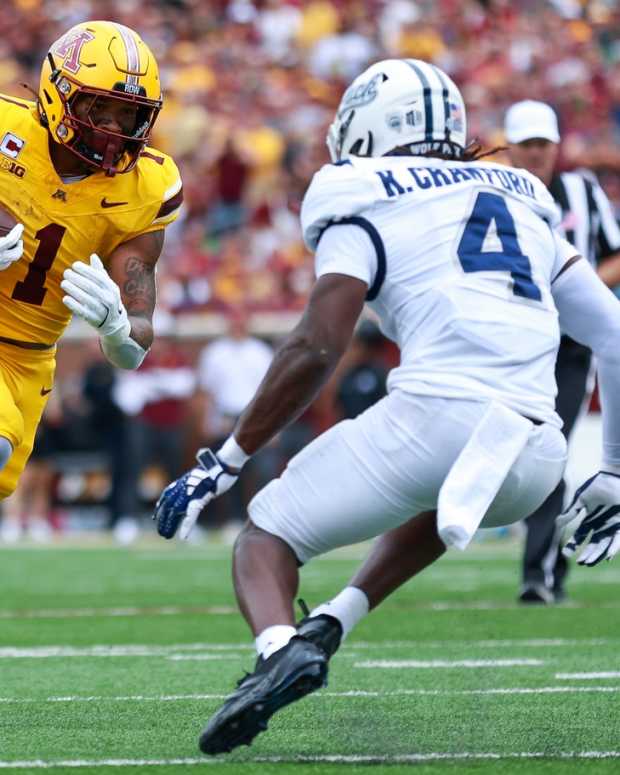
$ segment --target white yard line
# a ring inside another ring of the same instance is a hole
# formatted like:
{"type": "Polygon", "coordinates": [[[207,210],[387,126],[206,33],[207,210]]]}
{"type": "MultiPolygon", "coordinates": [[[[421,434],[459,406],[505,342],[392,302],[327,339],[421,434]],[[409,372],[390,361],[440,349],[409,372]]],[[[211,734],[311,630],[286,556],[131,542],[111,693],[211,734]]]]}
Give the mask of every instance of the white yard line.
{"type": "MultiPolygon", "coordinates": [[[[439,611],[485,610],[511,610],[515,611],[519,609],[519,604],[489,600],[482,600],[473,602],[463,601],[438,601],[422,604],[413,605],[412,609],[416,611],[422,610],[439,611]]],[[[568,609],[575,610],[592,607],[590,603],[581,603],[571,600],[562,603],[562,609],[568,609]]],[[[597,603],[597,608],[602,609],[615,609],[620,608],[620,601],[608,601],[597,603]]]]}
{"type": "MultiPolygon", "coordinates": [[[[526,638],[522,639],[446,640],[405,640],[383,641],[364,641],[348,640],[339,652],[339,656],[349,656],[356,651],[365,650],[375,651],[402,649],[414,650],[433,649],[456,649],[460,651],[477,648],[487,649],[504,648],[587,648],[601,646],[609,646],[620,647],[620,638],[595,638],[579,639],[557,638],[526,638]]],[[[205,644],[205,649],[210,648],[209,644],[205,644]]]]}
{"type": "MultiPolygon", "coordinates": [[[[311,699],[330,698],[381,698],[401,696],[457,696],[480,695],[505,695],[591,693],[620,693],[620,686],[544,686],[542,687],[515,687],[461,690],[427,689],[408,689],[379,691],[365,690],[353,690],[338,692],[321,691],[311,695],[311,699]]],[[[43,698],[24,698],[0,697],[0,704],[9,704],[73,703],[78,702],[87,703],[102,702],[172,702],[218,700],[225,698],[229,695],[221,693],[163,695],[82,696],[78,695],[54,696],[43,698]]]]}
{"type": "MultiPolygon", "coordinates": [[[[97,658],[146,657],[159,656],[175,661],[198,660],[218,660],[241,659],[247,656],[247,653],[219,650],[215,653],[174,653],[182,650],[179,648],[138,646],[126,645],[128,646],[96,646],[83,648],[63,646],[35,647],[29,648],[19,647],[8,647],[0,648],[0,660],[16,659],[83,658],[97,658]]],[[[352,663],[354,668],[472,668],[495,667],[540,666],[546,664],[542,659],[511,659],[419,660],[370,660],[352,663]]]]}
{"type": "MultiPolygon", "coordinates": [[[[90,647],[51,646],[47,647],[6,647],[0,648],[0,660],[7,659],[87,658],[145,657],[159,656],[168,658],[184,655],[176,653],[186,647],[160,647],[136,645],[110,646],[99,645],[90,647]]],[[[243,647],[236,645],[237,652],[227,649],[213,649],[213,653],[200,653],[200,659],[223,659],[244,658],[248,654],[242,653],[243,647]]],[[[200,646],[200,650],[204,651],[204,646],[200,646]]]]}
{"type": "MultiPolygon", "coordinates": [[[[0,659],[26,659],[96,657],[143,657],[160,656],[175,660],[194,659],[213,659],[217,652],[227,652],[226,658],[236,658],[254,650],[253,644],[249,642],[245,644],[233,643],[187,643],[163,645],[143,644],[124,644],[114,645],[98,644],[82,647],[55,645],[35,647],[0,647],[0,659]]],[[[401,649],[416,653],[421,650],[450,648],[462,651],[475,648],[588,648],[594,646],[620,646],[620,639],[531,639],[452,641],[351,641],[343,647],[339,656],[358,659],[360,651],[380,651],[401,649]]],[[[410,660],[393,660],[394,665],[378,664],[382,667],[395,666],[413,667],[410,660]]],[[[481,662],[480,666],[494,666],[499,660],[463,660],[469,662],[481,662]]],[[[430,667],[445,666],[434,660],[429,663],[430,667]]],[[[537,660],[523,664],[541,664],[537,660]]]]}
{"type": "Polygon", "coordinates": [[[525,638],[523,639],[506,639],[464,640],[412,641],[390,641],[379,644],[368,642],[350,642],[349,646],[353,648],[372,648],[377,646],[381,648],[422,647],[442,648],[451,647],[461,648],[466,647],[484,648],[513,647],[549,647],[553,648],[598,646],[613,645],[620,645],[620,638],[595,638],[577,639],[555,638],[525,638]]]}
{"type": "Polygon", "coordinates": [[[165,695],[154,696],[140,695],[116,696],[54,696],[43,698],[16,698],[0,697],[0,704],[29,704],[52,703],[69,703],[80,702],[84,703],[105,702],[167,702],[224,699],[228,695],[211,693],[207,694],[165,695]]]}
{"type": "Polygon", "coordinates": [[[620,671],[604,671],[600,672],[586,672],[564,673],[556,673],[555,678],[559,680],[586,680],[609,679],[620,678],[620,671]]]}
{"type": "MultiPolygon", "coordinates": [[[[99,608],[92,607],[78,608],[38,609],[26,610],[0,609],[0,620],[59,619],[87,618],[102,617],[106,618],[113,617],[173,616],[188,615],[238,615],[238,610],[235,606],[217,605],[215,606],[196,607],[170,606],[148,608],[140,607],[121,607],[99,608]]],[[[418,603],[412,607],[417,611],[488,610],[517,610],[517,604],[494,601],[459,602],[451,601],[436,601],[428,603],[418,603]]],[[[615,609],[620,607],[620,602],[605,602],[596,604],[603,609],[615,609]]],[[[569,601],[562,607],[576,609],[588,607],[588,605],[569,601]]]]}
{"type": "Polygon", "coordinates": [[[166,659],[170,661],[201,661],[220,660],[241,659],[247,658],[247,653],[236,653],[230,652],[225,654],[212,654],[206,653],[202,654],[174,654],[166,656],[166,659]]]}
{"type": "Polygon", "coordinates": [[[369,668],[373,669],[380,668],[393,669],[408,668],[415,669],[462,668],[473,669],[477,668],[500,667],[541,666],[545,664],[545,660],[535,659],[492,659],[434,660],[370,660],[353,663],[354,668],[369,668]]]}
{"type": "Polygon", "coordinates": [[[45,609],[21,610],[0,610],[0,620],[45,619],[87,618],[102,617],[171,616],[192,614],[217,615],[224,615],[237,614],[239,609],[229,606],[189,607],[168,606],[151,608],[135,607],[89,608],[45,609]]]}
{"type": "MultiPolygon", "coordinates": [[[[257,757],[230,760],[230,764],[234,766],[243,763],[290,763],[381,764],[415,763],[435,761],[535,759],[553,760],[558,759],[613,759],[620,758],[620,751],[577,751],[552,754],[545,752],[510,752],[506,753],[484,752],[473,752],[451,753],[437,752],[394,755],[321,755],[311,756],[273,756],[257,757]]],[[[153,759],[70,759],[54,761],[37,760],[23,761],[0,761],[0,769],[62,769],[105,767],[170,766],[186,766],[225,765],[227,760],[203,757],[199,758],[153,759]]]]}
{"type": "Polygon", "coordinates": [[[555,694],[568,693],[613,693],[620,692],[620,687],[606,686],[578,686],[574,687],[564,686],[551,686],[549,687],[519,687],[461,690],[446,690],[434,689],[430,690],[420,689],[407,689],[381,692],[382,691],[373,691],[355,690],[336,693],[320,692],[310,696],[317,697],[325,696],[332,697],[383,697],[409,695],[423,696],[458,695],[464,696],[471,695],[555,694]]]}

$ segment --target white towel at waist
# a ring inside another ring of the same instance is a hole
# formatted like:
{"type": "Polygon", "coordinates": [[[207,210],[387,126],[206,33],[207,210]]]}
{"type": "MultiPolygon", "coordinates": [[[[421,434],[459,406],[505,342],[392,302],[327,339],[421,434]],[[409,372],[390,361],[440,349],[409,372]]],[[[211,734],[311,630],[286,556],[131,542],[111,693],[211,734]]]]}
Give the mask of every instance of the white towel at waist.
{"type": "Polygon", "coordinates": [[[455,546],[463,551],[471,540],[514,463],[526,445],[533,423],[516,412],[496,402],[491,403],[448,473],[439,493],[437,522],[439,536],[447,547],[455,546]]]}

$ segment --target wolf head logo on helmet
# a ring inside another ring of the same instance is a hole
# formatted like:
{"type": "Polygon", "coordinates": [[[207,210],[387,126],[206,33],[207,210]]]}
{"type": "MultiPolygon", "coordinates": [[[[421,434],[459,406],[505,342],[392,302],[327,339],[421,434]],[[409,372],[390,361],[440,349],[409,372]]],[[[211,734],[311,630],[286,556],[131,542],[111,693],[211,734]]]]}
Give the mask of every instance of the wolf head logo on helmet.
{"type": "Polygon", "coordinates": [[[162,104],[161,90],[157,64],[151,51],[136,32],[123,25],[107,21],[90,21],[76,25],[51,46],[42,67],[38,97],[38,106],[42,122],[48,128],[53,141],[62,145],[91,166],[105,170],[109,174],[129,172],[134,166],[140,153],[149,140],[151,131],[162,104]],[[124,120],[118,131],[105,126],[97,119],[106,101],[112,99],[123,105],[124,120]]]}
{"type": "Polygon", "coordinates": [[[401,147],[412,148],[416,153],[447,152],[458,159],[466,148],[466,117],[463,99],[455,83],[438,67],[416,59],[384,60],[373,65],[354,80],[343,96],[334,121],[328,130],[327,143],[333,163],[353,156],[379,157],[401,147]]]}

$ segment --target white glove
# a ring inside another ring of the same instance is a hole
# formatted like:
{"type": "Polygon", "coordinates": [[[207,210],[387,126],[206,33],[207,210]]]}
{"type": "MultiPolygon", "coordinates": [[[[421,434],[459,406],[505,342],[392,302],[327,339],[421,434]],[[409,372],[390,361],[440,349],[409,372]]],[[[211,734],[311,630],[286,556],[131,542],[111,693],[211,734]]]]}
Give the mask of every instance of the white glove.
{"type": "Polygon", "coordinates": [[[572,556],[581,545],[585,546],[578,560],[578,565],[594,566],[604,559],[610,560],[620,549],[620,474],[601,471],[584,483],[576,492],[572,502],[558,519],[558,527],[564,527],[576,518],[581,517],[581,521],[570,540],[563,549],[563,555],[572,556]]]}
{"type": "Polygon", "coordinates": [[[71,267],[65,270],[61,287],[67,295],[61,300],[71,311],[93,326],[101,337],[110,337],[121,333],[128,337],[131,327],[126,310],[122,302],[119,287],[110,277],[98,255],[92,253],[89,265],[81,261],[74,262],[71,267]]]}
{"type": "Polygon", "coordinates": [[[7,269],[12,263],[20,259],[23,253],[23,243],[22,236],[24,228],[24,224],[17,223],[6,235],[0,238],[0,271],[7,269]]]}

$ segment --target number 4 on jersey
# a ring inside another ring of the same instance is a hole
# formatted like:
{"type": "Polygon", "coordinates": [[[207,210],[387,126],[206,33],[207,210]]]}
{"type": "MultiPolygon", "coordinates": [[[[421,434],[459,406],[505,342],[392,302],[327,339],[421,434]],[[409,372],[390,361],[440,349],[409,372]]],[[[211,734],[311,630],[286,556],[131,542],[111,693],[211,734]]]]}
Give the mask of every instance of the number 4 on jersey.
{"type": "Polygon", "coordinates": [[[488,192],[480,192],[477,196],[472,212],[467,222],[457,249],[458,257],[465,272],[494,271],[509,271],[514,282],[513,293],[517,296],[539,301],[543,298],[540,291],[533,281],[529,258],[522,253],[517,237],[515,222],[502,196],[488,192]],[[498,237],[502,247],[502,252],[481,250],[492,222],[494,220],[498,237]]]}

